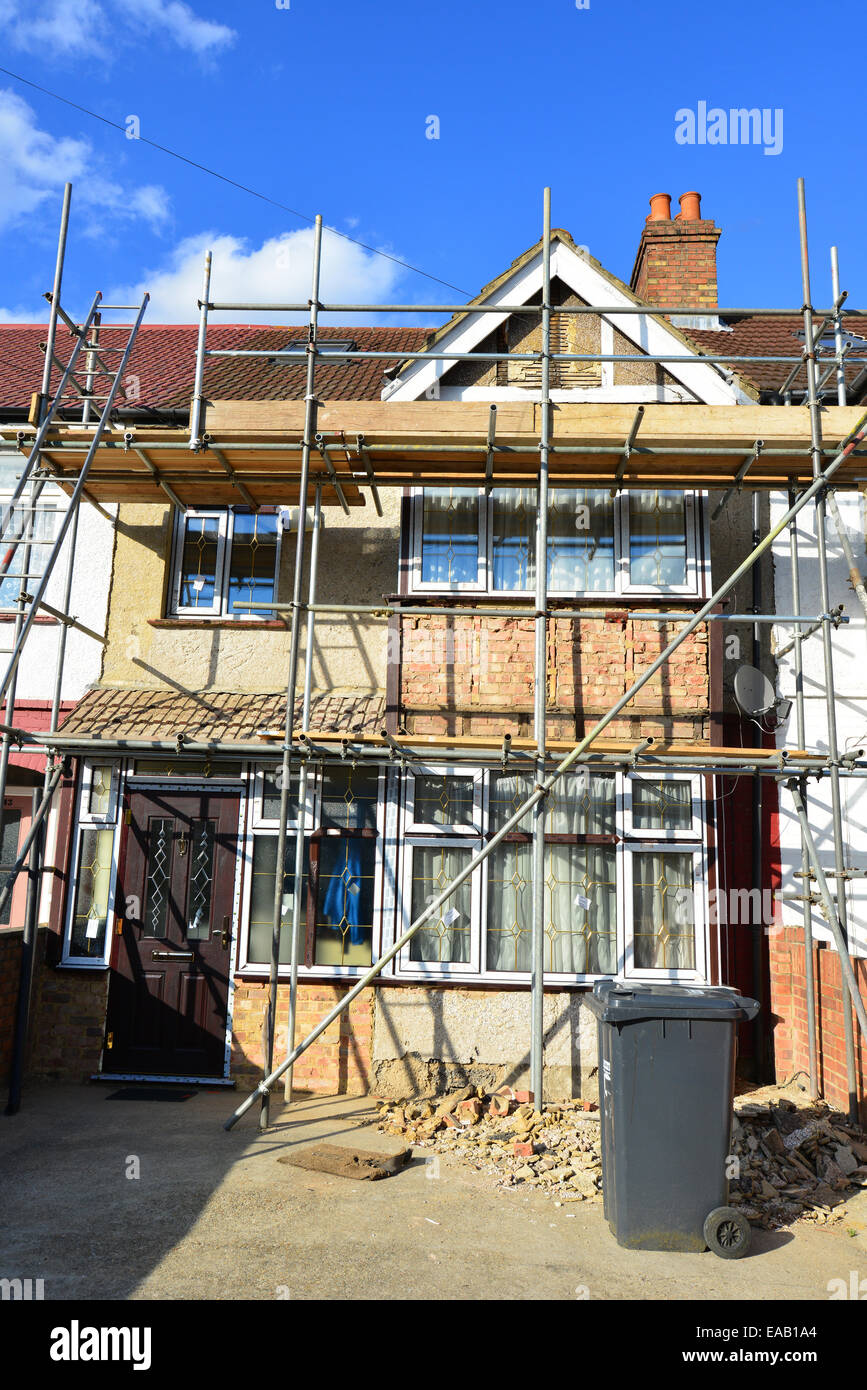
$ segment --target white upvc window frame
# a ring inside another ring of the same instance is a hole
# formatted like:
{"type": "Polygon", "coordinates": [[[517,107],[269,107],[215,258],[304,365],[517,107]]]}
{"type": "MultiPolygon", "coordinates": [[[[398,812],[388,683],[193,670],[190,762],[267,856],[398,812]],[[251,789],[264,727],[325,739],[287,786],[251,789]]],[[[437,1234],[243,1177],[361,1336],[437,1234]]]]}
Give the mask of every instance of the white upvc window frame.
{"type": "MultiPolygon", "coordinates": [[[[703,596],[705,589],[698,559],[699,551],[699,529],[702,523],[704,510],[702,494],[694,492],[683,492],[685,541],[686,545],[686,583],[678,585],[661,585],[651,586],[632,582],[631,529],[632,491],[625,491],[620,497],[619,592],[625,595],[645,595],[650,594],[697,597],[703,596]]],[[[676,491],[680,490],[663,488],[651,489],[645,488],[641,491],[676,491]]]]}
{"type": "Polygon", "coordinates": [[[447,584],[422,579],[424,516],[424,488],[413,488],[411,508],[411,547],[409,571],[411,593],[485,593],[488,587],[487,532],[487,521],[488,509],[483,490],[466,487],[458,490],[469,492],[476,491],[479,523],[477,577],[475,582],[470,581],[447,584]]]}
{"type": "MultiPolygon", "coordinates": [[[[171,555],[171,577],[168,616],[178,618],[214,619],[227,622],[240,621],[267,621],[271,615],[253,610],[229,612],[227,591],[231,548],[233,543],[235,515],[239,511],[246,513],[252,509],[228,507],[175,509],[173,539],[171,555]],[[188,520],[216,520],[218,525],[213,602],[204,606],[185,605],[181,602],[182,568],[185,530],[188,520]]],[[[281,561],[283,525],[281,508],[275,507],[259,508],[258,515],[275,515],[276,533],[273,598],[276,603],[281,561]]]]}
{"type": "MultiPolygon", "coordinates": [[[[243,843],[238,849],[244,863],[243,882],[239,908],[239,943],[237,973],[252,978],[268,978],[269,962],[252,962],[249,957],[250,919],[254,838],[259,837],[278,836],[279,820],[264,817],[262,810],[264,766],[257,766],[251,773],[252,794],[248,798],[249,809],[243,843]]],[[[378,787],[376,818],[371,953],[374,962],[380,953],[383,931],[382,901],[383,897],[387,776],[385,768],[377,768],[378,787]]],[[[319,766],[309,774],[304,819],[304,838],[307,846],[314,831],[320,831],[319,838],[343,838],[337,828],[321,828],[321,809],[324,772],[341,765],[337,762],[319,766]]],[[[299,978],[355,979],[370,966],[358,965],[329,966],[299,961],[299,978]]],[[[287,822],[287,834],[294,842],[301,827],[297,817],[287,822]]],[[[290,966],[281,962],[277,978],[289,979],[290,966]]],[[[306,927],[302,916],[301,931],[303,940],[306,927]]]]}
{"type": "Polygon", "coordinates": [[[102,760],[94,759],[85,763],[76,798],[75,817],[72,830],[73,840],[66,908],[64,919],[61,965],[84,970],[103,970],[109,967],[113,946],[118,866],[121,831],[121,818],[119,814],[119,792],[122,770],[120,762],[113,763],[109,813],[103,814],[91,813],[88,808],[95,765],[105,765],[102,760]],[[82,843],[84,835],[88,830],[103,830],[112,832],[111,863],[106,911],[106,925],[102,952],[97,956],[81,956],[72,953],[72,937],[78,893],[82,843]]]}
{"type": "MultiPolygon", "coordinates": [[[[684,493],[687,583],[680,585],[649,586],[631,582],[630,525],[631,490],[623,488],[614,501],[613,514],[614,580],[612,589],[549,589],[549,597],[556,599],[619,599],[625,597],[676,597],[699,599],[707,595],[710,564],[707,536],[706,491],[696,490],[684,493]]],[[[412,487],[411,494],[410,552],[408,570],[410,595],[433,594],[482,594],[493,599],[531,599],[535,589],[494,589],[493,584],[493,531],[492,518],[493,496],[485,497],[483,488],[477,489],[479,501],[479,555],[476,581],[448,585],[421,581],[424,487],[412,487]]]]}
{"type": "MultiPolygon", "coordinates": [[[[250,826],[251,830],[268,830],[279,828],[279,817],[266,817],[264,810],[264,796],[265,778],[269,773],[278,777],[282,769],[280,764],[273,768],[260,765],[255,767],[251,778],[252,782],[250,826]]],[[[313,818],[316,807],[316,792],[319,779],[315,773],[311,776],[308,769],[305,803],[303,810],[303,821],[305,834],[309,835],[313,822],[313,818]]],[[[290,795],[293,786],[300,790],[300,770],[296,764],[290,775],[290,795]]],[[[302,816],[297,814],[287,819],[287,830],[295,831],[300,825],[302,816]]]]}
{"type": "Polygon", "coordinates": [[[413,764],[412,770],[406,773],[404,784],[404,833],[436,835],[450,835],[456,838],[468,837],[477,839],[483,834],[485,785],[486,780],[481,769],[457,765],[413,764]],[[473,824],[439,824],[415,820],[415,783],[417,775],[426,776],[459,777],[473,782],[473,824]]]}
{"type": "Polygon", "coordinates": [[[704,843],[706,814],[702,793],[702,778],[700,774],[686,774],[673,772],[661,767],[656,770],[647,769],[625,772],[622,777],[622,816],[618,810],[618,817],[623,828],[623,839],[660,842],[682,841],[704,843]],[[663,783],[688,783],[690,787],[691,815],[689,828],[680,828],[669,830],[659,827],[644,828],[634,826],[633,797],[635,785],[640,782],[663,783]]]}
{"type": "Polygon", "coordinates": [[[708,926],[707,897],[706,852],[702,844],[670,839],[630,841],[624,844],[623,903],[624,942],[623,978],[651,981],[667,980],[685,982],[704,982],[707,978],[707,930],[708,926]],[[694,968],[668,968],[638,967],[635,963],[633,880],[633,861],[639,854],[668,853],[691,854],[693,861],[693,893],[694,919],[692,923],[695,958],[694,968]]]}
{"type": "MultiPolygon", "coordinates": [[[[396,973],[418,979],[445,980],[478,977],[481,972],[481,936],[482,872],[480,866],[470,877],[471,910],[470,937],[470,958],[468,962],[415,961],[411,959],[412,940],[398,953],[396,973]]],[[[448,831],[442,834],[415,834],[403,844],[402,892],[399,907],[398,933],[402,935],[412,923],[412,891],[414,852],[416,848],[463,849],[471,858],[481,849],[483,841],[479,836],[454,834],[448,831]]],[[[450,899],[442,907],[443,916],[455,908],[450,899]]]]}

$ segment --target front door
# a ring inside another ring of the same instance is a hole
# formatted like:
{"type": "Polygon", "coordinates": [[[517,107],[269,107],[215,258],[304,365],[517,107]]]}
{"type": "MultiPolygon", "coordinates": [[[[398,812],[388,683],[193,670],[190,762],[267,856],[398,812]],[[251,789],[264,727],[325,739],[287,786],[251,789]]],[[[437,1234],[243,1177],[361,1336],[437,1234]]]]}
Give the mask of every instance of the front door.
{"type": "Polygon", "coordinates": [[[108,1004],[104,1070],[112,1073],[223,1076],[239,801],[237,793],[217,791],[172,791],[133,791],[128,794],[119,866],[113,962],[108,1004]]]}

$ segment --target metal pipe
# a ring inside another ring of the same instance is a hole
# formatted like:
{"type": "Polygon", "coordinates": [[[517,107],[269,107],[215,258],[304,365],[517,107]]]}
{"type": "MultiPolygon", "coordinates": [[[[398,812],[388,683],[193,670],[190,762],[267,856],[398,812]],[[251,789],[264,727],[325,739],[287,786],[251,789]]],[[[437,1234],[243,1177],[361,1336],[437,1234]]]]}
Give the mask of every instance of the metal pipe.
{"type": "MultiPolygon", "coordinates": [[[[833,831],[835,864],[839,876],[845,871],[845,864],[836,716],[836,702],[831,625],[825,621],[822,628],[833,831]]],[[[812,344],[813,336],[805,189],[803,177],[798,179],[798,200],[805,342],[812,344]]],[[[846,980],[841,978],[842,1006],[850,1116],[854,1122],[858,1117],[856,1061],[852,1010],[846,980]]],[[[806,359],[811,431],[811,461],[814,480],[821,480],[821,414],[816,390],[815,355],[811,350],[806,359]]],[[[825,614],[830,608],[826,542],[826,513],[823,488],[818,487],[815,509],[821,607],[825,614]]],[[[847,931],[847,900],[845,879],[839,877],[837,888],[838,911],[845,942],[847,931]]]]}
{"type": "MultiPolygon", "coordinates": [[[[31,861],[28,867],[28,882],[19,976],[19,984],[12,1052],[8,1098],[4,1113],[11,1117],[20,1111],[22,1085],[28,1038],[35,956],[37,940],[42,858],[44,846],[43,825],[40,821],[39,831],[32,847],[31,861]]],[[[32,794],[32,815],[36,815],[38,793],[35,789],[32,794]]]]}
{"type": "Polygon", "coordinates": [[[558,764],[478,853],[472,856],[468,864],[424,910],[407,929],[293,1051],[277,1070],[262,1080],[256,1090],[240,1104],[226,1123],[225,1128],[230,1129],[252,1107],[258,1095],[266,1095],[274,1083],[377,976],[424,924],[470,876],[507,834],[515,828],[547,793],[560,777],[576,763],[598,736],[668,660],[672,654],[699,625],[703,617],[715,608],[783,532],[785,528],[816,495],[867,434],[867,412],[864,412],[825,472],[817,477],[710,598],[692,620],[667,646],[638,679],[558,764]]]}
{"type": "MultiPolygon", "coordinates": [[[[315,222],[306,370],[305,419],[299,497],[299,519],[293,581],[293,600],[282,763],[282,776],[276,860],[266,1039],[266,1076],[272,1068],[275,1043],[280,941],[282,922],[285,854],[289,805],[295,697],[299,648],[302,585],[305,545],[310,456],[316,430],[317,404],[315,393],[315,371],[318,304],[321,262],[322,218],[318,214],[315,222]]],[[[268,1129],[270,1112],[268,1091],[263,1091],[260,1118],[260,1130],[268,1129]]]]}
{"type": "MultiPolygon", "coordinates": [[[[817,1055],[812,920],[810,894],[806,893],[804,908],[804,963],[810,1087],[811,1099],[819,1097],[817,1055]]],[[[803,684],[802,635],[796,630],[794,640],[796,729],[799,746],[803,747],[806,736],[805,705],[803,684]]],[[[790,563],[792,571],[792,592],[793,606],[797,612],[800,605],[799,547],[797,528],[794,524],[789,530],[790,563]]],[[[801,870],[805,882],[809,883],[809,850],[801,833],[801,870]]],[[[788,499],[791,506],[795,495],[793,490],[789,488],[788,499]]],[[[806,799],[806,785],[804,785],[804,799],[806,799]]]]}
{"type": "Polygon", "coordinates": [[[205,363],[205,347],[208,317],[208,301],[212,262],[212,253],[209,249],[205,254],[202,295],[199,304],[200,315],[197,338],[194,386],[189,425],[190,438],[188,448],[196,453],[201,447],[201,425],[203,401],[203,382],[205,363]]]}
{"type": "MultiPolygon", "coordinates": [[[[522,353],[473,352],[467,353],[424,351],[412,351],[401,354],[391,350],[357,350],[328,353],[328,361],[383,360],[394,361],[396,357],[409,363],[420,361],[470,361],[479,362],[516,361],[541,362],[542,354],[538,352],[522,353]]],[[[745,363],[802,363],[802,357],[795,358],[790,354],[707,354],[703,353],[683,354],[646,354],[642,352],[638,358],[641,363],[679,363],[695,365],[745,363]]],[[[636,363],[637,354],[616,354],[555,352],[549,355],[549,361],[620,363],[636,363]]],[[[275,359],[275,349],[209,349],[205,355],[211,357],[228,357],[246,359],[275,359]]],[[[299,362],[289,355],[278,357],[277,365],[297,366],[299,362]]],[[[850,357],[850,361],[867,362],[867,357],[850,357]]]]}
{"type": "Polygon", "coordinates": [[[849,955],[845,927],[839,916],[838,905],[844,895],[842,881],[838,880],[837,901],[832,898],[808,821],[806,809],[796,780],[792,779],[785,783],[792,796],[808,850],[811,864],[819,892],[837,949],[841,973],[841,989],[845,1006],[847,995],[851,1000],[857,1015],[862,1035],[867,1038],[867,1007],[860,993],[849,955]]]}
{"type": "MultiPolygon", "coordinates": [[[[867,618],[867,591],[860,568],[857,563],[833,493],[829,492],[827,498],[828,505],[848,567],[850,582],[867,618]]],[[[845,406],[847,402],[847,394],[840,309],[835,307],[834,324],[838,405],[845,406]]],[[[839,264],[837,247],[831,247],[832,292],[837,306],[840,300],[839,264]]]]}
{"type": "MultiPolygon", "coordinates": [[[[488,608],[483,606],[445,607],[417,605],[408,602],[404,605],[350,604],[313,604],[313,612],[332,614],[365,614],[385,618],[395,615],[412,616],[464,616],[536,618],[536,608],[488,608]]],[[[627,610],[601,607],[590,610],[549,608],[544,611],[549,618],[603,620],[613,614],[637,621],[643,620],[661,622],[686,621],[692,616],[691,612],[658,612],[654,610],[627,610]]],[[[846,623],[850,620],[835,609],[831,614],[817,617],[794,615],[760,614],[711,614],[705,621],[716,621],[778,625],[796,625],[822,622],[826,616],[833,622],[846,623]]],[[[238,601],[233,605],[237,610],[291,612],[294,604],[238,601]]],[[[302,603],[303,610],[310,607],[302,603]]]]}
{"type": "Polygon", "coordinates": [[[56,335],[58,308],[60,299],[70,212],[72,185],[68,181],[64,187],[59,236],[52,293],[50,304],[49,319],[41,391],[39,418],[43,420],[47,413],[50,390],[51,369],[56,335]]]}
{"type": "MultiPolygon", "coordinates": [[[[539,449],[540,457],[536,513],[536,562],[534,670],[534,734],[537,752],[536,773],[537,783],[544,782],[546,766],[547,648],[548,496],[549,452],[551,429],[550,368],[551,331],[550,278],[551,230],[551,190],[545,187],[543,204],[542,301],[542,354],[540,391],[541,435],[539,449]]],[[[530,1044],[530,1088],[540,1109],[544,1098],[544,1021],[545,869],[545,822],[547,798],[541,797],[534,808],[532,827],[531,1035],[530,1044]]]]}
{"type": "MultiPolygon", "coordinates": [[[[305,855],[306,808],[308,787],[308,761],[303,759],[299,773],[298,808],[292,912],[292,929],[290,967],[290,992],[287,1037],[287,1055],[291,1055],[296,1043],[297,993],[300,947],[302,889],[305,855]]],[[[301,728],[307,729],[309,722],[312,690],[315,625],[315,612],[312,606],[315,600],[318,574],[319,546],[322,519],[321,510],[322,483],[317,481],[315,493],[314,520],[310,549],[307,622],[301,728]]],[[[286,1073],[284,1084],[284,1099],[290,1104],[293,1098],[292,1089],[293,1069],[290,1065],[286,1073]]],[[[299,526],[303,520],[299,512],[299,526]]]]}
{"type": "MultiPolygon", "coordinates": [[[[755,1077],[759,1084],[764,1083],[766,1070],[764,1006],[766,1002],[763,949],[764,933],[761,921],[752,924],[752,953],[753,991],[759,1007],[753,1022],[753,1036],[755,1077]]],[[[758,891],[760,902],[763,886],[763,790],[760,777],[754,776],[752,782],[752,887],[758,891]]],[[[752,570],[752,604],[757,614],[762,605],[761,564],[755,564],[752,570]]],[[[754,548],[761,536],[760,509],[761,496],[755,491],[752,496],[752,541],[754,548]]],[[[752,664],[755,669],[761,670],[761,625],[754,622],[752,642],[752,664]]],[[[763,734],[757,725],[753,730],[753,742],[758,747],[763,747],[763,734]]]]}
{"type": "Polygon", "coordinates": [[[117,373],[86,457],[76,482],[53,549],[48,557],[42,577],[32,598],[30,609],[20,634],[15,643],[6,672],[0,684],[0,698],[5,694],[19,662],[23,648],[50,579],[53,567],[71,523],[72,516],[80,500],[92,461],[98,447],[102,432],[107,424],[116,391],[127,362],[149,299],[146,293],[135,323],[130,333],[117,373]]]}
{"type": "MultiPolygon", "coordinates": [[[[671,314],[696,316],[802,318],[802,309],[783,308],[717,307],[700,306],[629,304],[603,306],[585,305],[557,305],[557,314],[630,315],[649,316],[671,314]]],[[[383,304],[321,303],[319,313],[369,312],[373,313],[396,312],[482,314],[540,314],[540,306],[524,304],[383,304]]],[[[207,309],[218,311],[306,312],[310,306],[306,303],[236,302],[208,302],[207,309]]],[[[846,315],[864,317],[867,311],[853,309],[844,311],[846,315]]],[[[831,316],[834,310],[822,310],[815,313],[831,316]]]]}

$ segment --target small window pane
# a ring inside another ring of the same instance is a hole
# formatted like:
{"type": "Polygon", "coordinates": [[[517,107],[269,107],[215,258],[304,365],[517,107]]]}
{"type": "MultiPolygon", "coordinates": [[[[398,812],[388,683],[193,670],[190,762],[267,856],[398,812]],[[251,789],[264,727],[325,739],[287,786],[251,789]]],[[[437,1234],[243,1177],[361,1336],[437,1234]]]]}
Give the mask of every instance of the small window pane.
{"type": "Polygon", "coordinates": [[[240,778],[242,764],[220,760],[162,759],[136,759],[133,769],[135,775],[157,778],[177,777],[214,778],[240,778]]]}
{"type": "Polygon", "coordinates": [[[16,609],[21,586],[30,593],[42,577],[59,524],[59,513],[56,508],[38,504],[35,513],[27,495],[12,509],[5,533],[8,541],[12,541],[20,534],[22,539],[13,552],[6,575],[0,582],[0,610],[16,609]],[[30,555],[26,554],[28,534],[30,542],[30,555]]]}
{"type": "MultiPolygon", "coordinates": [[[[416,933],[410,944],[410,959],[415,962],[466,963],[470,962],[472,897],[471,884],[469,878],[451,896],[436,914],[416,933]]],[[[421,914],[427,904],[438,896],[471,859],[473,850],[459,846],[414,846],[412,853],[412,882],[410,910],[413,921],[421,914]]]]}
{"type": "Polygon", "coordinates": [[[425,488],[423,498],[421,577],[423,583],[450,585],[477,583],[479,567],[479,496],[476,489],[463,488],[429,489],[425,488]]]}
{"type": "Polygon", "coordinates": [[[423,825],[463,826],[473,827],[474,823],[474,782],[472,777],[459,777],[444,775],[419,775],[414,778],[414,819],[416,824],[423,825]]]}
{"type": "Polygon", "coordinates": [[[323,828],[357,829],[366,828],[376,828],[376,821],[378,797],[378,772],[354,768],[327,770],[323,776],[321,823],[323,828]]]}
{"type": "MultiPolygon", "coordinates": [[[[262,817],[266,820],[280,820],[281,794],[280,785],[282,777],[282,769],[278,769],[263,771],[262,817]]],[[[299,775],[296,771],[290,773],[288,811],[288,820],[295,823],[298,819],[298,803],[299,775]]]]}
{"type": "Polygon", "coordinates": [[[91,815],[106,816],[109,812],[111,800],[112,776],[113,770],[111,765],[97,765],[92,770],[90,790],[88,801],[88,810],[91,815]]]}
{"type": "Polygon", "coordinates": [[[693,969],[695,965],[694,892],[693,856],[689,853],[666,852],[637,853],[633,854],[633,925],[635,964],[638,969],[693,969]]]}
{"type": "MultiPolygon", "coordinates": [[[[273,601],[276,579],[277,541],[277,514],[247,512],[236,509],[233,520],[233,531],[230,549],[227,602],[229,612],[234,612],[239,602],[266,602],[273,601]]],[[[238,609],[240,616],[270,618],[274,616],[273,611],[238,609]]]]}
{"type": "Polygon", "coordinates": [[[549,498],[548,538],[548,587],[551,592],[563,591],[576,592],[612,591],[614,587],[614,503],[607,489],[552,489],[549,498]]]}
{"type": "MultiPolygon", "coordinates": [[[[549,794],[546,812],[545,831],[551,834],[613,834],[615,830],[615,780],[613,775],[583,769],[563,774],[557,781],[549,794]]],[[[534,779],[530,774],[506,774],[491,775],[490,814],[490,829],[495,830],[501,828],[533,791],[534,779]]],[[[520,833],[531,833],[533,825],[533,814],[531,810],[515,829],[520,833]]]]}
{"type": "Polygon", "coordinates": [[[164,939],[167,929],[174,830],[174,819],[153,818],[149,821],[147,874],[143,923],[143,936],[164,939]]]}
{"type": "Polygon", "coordinates": [[[105,943],[112,861],[113,829],[86,829],[81,832],[79,861],[70,949],[70,954],[75,957],[102,957],[105,943]]]}
{"type": "Polygon", "coordinates": [[[214,608],[216,589],[216,576],[220,523],[217,517],[188,517],[184,519],[184,525],[180,585],[180,604],[183,608],[210,610],[214,608]]]}
{"type": "MultiPolygon", "coordinates": [[[[270,962],[273,927],[275,878],[277,859],[277,835],[255,835],[253,843],[248,958],[252,964],[266,964],[270,962]]],[[[279,963],[288,965],[291,960],[291,925],[293,905],[296,837],[289,835],[285,847],[279,963]]],[[[301,921],[300,930],[303,935],[307,896],[307,854],[302,889],[301,921]]]]}
{"type": "MultiPolygon", "coordinates": [[[[17,861],[20,830],[21,814],[20,810],[4,810],[3,822],[2,850],[0,848],[0,889],[5,884],[6,878],[17,861]]],[[[5,926],[9,925],[11,917],[12,895],[10,895],[0,921],[0,925],[5,926]]]]}
{"type": "Polygon", "coordinates": [[[334,966],[369,965],[372,960],[372,935],[375,871],[375,840],[342,837],[338,839],[325,839],[320,842],[320,857],[315,952],[315,964],[334,966]]]}
{"type": "Polygon", "coordinates": [[[189,897],[186,934],[189,939],[205,940],[209,938],[211,927],[211,907],[214,869],[215,841],[214,821],[193,821],[190,833],[190,868],[189,897]]]}
{"type": "Polygon", "coordinates": [[[536,497],[535,490],[527,488],[498,488],[492,490],[492,549],[493,589],[500,591],[526,591],[535,584],[535,537],[536,497]]]}
{"type": "Polygon", "coordinates": [[[633,826],[635,830],[654,829],[669,831],[692,828],[692,808],[691,787],[689,782],[665,780],[654,781],[643,778],[633,778],[632,785],[633,826]]]}
{"type": "Polygon", "coordinates": [[[632,584],[652,587],[661,586],[685,585],[687,581],[687,560],[685,502],[682,492],[654,490],[640,490],[630,494],[630,571],[632,584]]]}

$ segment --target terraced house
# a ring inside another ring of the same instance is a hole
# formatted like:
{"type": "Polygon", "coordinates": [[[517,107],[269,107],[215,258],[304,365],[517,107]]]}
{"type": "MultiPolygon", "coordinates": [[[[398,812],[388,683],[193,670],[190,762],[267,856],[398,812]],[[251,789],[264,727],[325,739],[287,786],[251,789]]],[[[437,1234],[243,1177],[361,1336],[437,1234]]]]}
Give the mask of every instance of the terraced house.
{"type": "MultiPolygon", "coordinates": [[[[207,348],[260,355],[206,358],[202,449],[171,475],[153,460],[189,425],[197,328],[143,325],[128,367],[137,391],[117,409],[93,495],[114,475],[127,478],[111,534],[94,541],[93,565],[110,564],[111,585],[100,672],[65,717],[59,742],[74,761],[74,803],[54,852],[55,893],[45,919],[29,1062],[33,1075],[190,1078],[246,1083],[262,1072],[281,794],[280,765],[298,527],[317,548],[314,621],[301,623],[300,658],[310,688],[294,709],[296,755],[289,795],[275,1057],[285,1056],[296,837],[303,838],[297,1035],[305,1034],[507,821],[535,784],[536,487],[501,442],[539,428],[542,243],[525,252],[439,329],[319,325],[316,341],[319,448],[312,453],[311,505],[304,509],[266,450],[303,434],[307,330],[210,323],[207,348]],[[496,431],[497,461],[487,477],[443,481],[425,455],[430,430],[496,431]],[[364,431],[389,429],[402,439],[387,470],[402,484],[370,489],[364,431]],[[256,437],[263,452],[255,473],[235,469],[231,443],[256,437]]],[[[599,976],[756,986],[749,924],[711,912],[711,894],[754,885],[755,864],[742,828],[750,804],[748,785],[689,769],[689,755],[753,742],[732,702],[722,621],[699,625],[606,729],[591,762],[564,775],[544,804],[545,1088],[553,1097],[595,1088],[595,1024],[581,1000],[599,976]],[[649,748],[684,753],[679,768],[641,760],[649,748]]],[[[627,484],[628,445],[603,478],[578,487],[553,466],[548,508],[544,696],[549,754],[572,747],[645,671],[751,544],[751,498],[736,492],[711,526],[719,497],[700,480],[693,489],[627,484]]],[[[532,863],[530,820],[513,830],[295,1065],[296,1086],[400,1095],[463,1078],[484,1084],[523,1079],[529,1064],[532,863]]],[[[556,438],[575,407],[596,406],[607,431],[634,442],[637,409],[666,407],[675,432],[694,406],[749,408],[770,399],[768,382],[701,356],[736,349],[754,325],[717,318],[716,227],[689,193],[673,219],[667,198],[654,198],[628,287],[561,229],[550,238],[551,342],[550,393],[556,438]],[[634,312],[647,302],[701,307],[688,317],[634,312]],[[557,311],[599,304],[606,313],[557,311]]],[[[748,614],[753,597],[748,576],[728,596],[726,614],[748,614]]],[[[761,885],[772,872],[771,796],[766,799],[761,885]]],[[[734,621],[725,628],[749,654],[752,628],[734,621]]]]}

